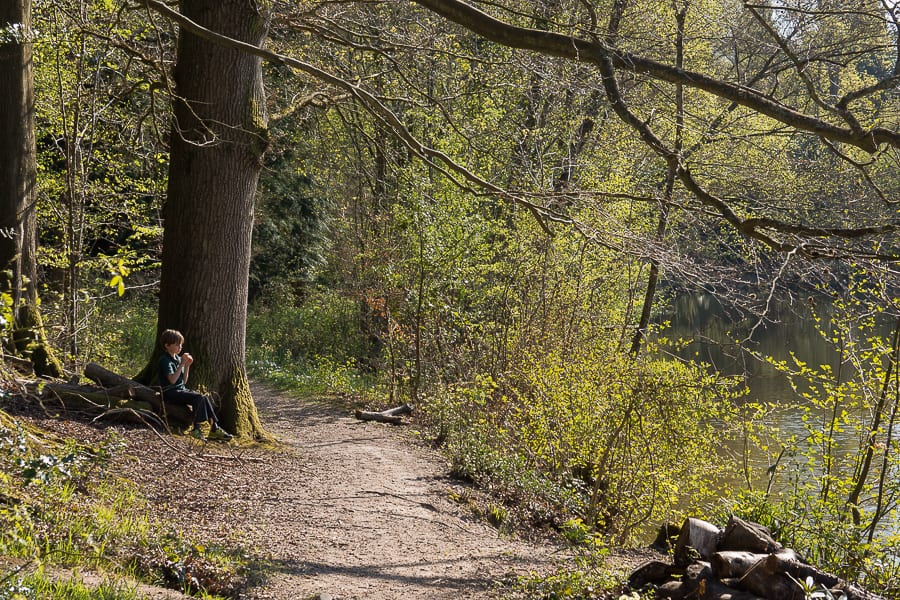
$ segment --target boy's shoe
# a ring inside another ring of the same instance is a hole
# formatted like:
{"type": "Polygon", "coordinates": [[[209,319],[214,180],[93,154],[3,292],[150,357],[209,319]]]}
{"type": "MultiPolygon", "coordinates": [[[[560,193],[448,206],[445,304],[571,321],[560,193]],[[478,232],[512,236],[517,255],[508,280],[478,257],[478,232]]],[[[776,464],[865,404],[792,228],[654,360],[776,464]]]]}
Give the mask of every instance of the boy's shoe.
{"type": "Polygon", "coordinates": [[[202,430],[198,428],[194,428],[191,432],[190,436],[195,439],[202,440],[204,439],[203,435],[202,430]]]}
{"type": "Polygon", "coordinates": [[[213,441],[219,440],[224,441],[229,441],[233,439],[233,435],[221,428],[216,428],[211,431],[206,439],[213,441]]]}

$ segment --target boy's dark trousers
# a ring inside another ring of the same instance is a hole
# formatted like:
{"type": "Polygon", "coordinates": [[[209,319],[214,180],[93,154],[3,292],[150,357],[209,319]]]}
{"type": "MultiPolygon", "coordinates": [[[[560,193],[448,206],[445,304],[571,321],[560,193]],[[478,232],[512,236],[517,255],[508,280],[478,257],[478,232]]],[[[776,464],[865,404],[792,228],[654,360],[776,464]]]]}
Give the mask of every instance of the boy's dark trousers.
{"type": "Polygon", "coordinates": [[[209,398],[197,392],[190,390],[168,390],[163,392],[163,400],[173,404],[191,406],[193,411],[195,425],[210,420],[217,424],[217,419],[211,402],[209,398]]]}

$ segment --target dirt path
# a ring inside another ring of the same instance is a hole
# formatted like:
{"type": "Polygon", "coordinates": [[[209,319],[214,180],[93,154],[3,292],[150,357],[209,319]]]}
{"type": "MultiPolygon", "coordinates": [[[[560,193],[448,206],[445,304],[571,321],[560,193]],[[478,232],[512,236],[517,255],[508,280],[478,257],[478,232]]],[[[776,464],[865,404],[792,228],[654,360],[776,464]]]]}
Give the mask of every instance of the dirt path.
{"type": "Polygon", "coordinates": [[[265,426],[283,442],[280,451],[239,450],[230,445],[198,443],[179,437],[172,448],[160,445],[157,456],[134,456],[129,464],[143,489],[166,518],[178,519],[185,529],[195,529],[199,538],[221,537],[250,547],[254,553],[272,561],[268,579],[243,596],[250,599],[281,599],[330,598],[334,600],[456,599],[497,597],[496,581],[535,571],[548,572],[564,555],[555,548],[516,540],[471,517],[471,512],[450,497],[466,495],[465,488],[447,478],[447,465],[430,449],[414,443],[403,428],[357,421],[347,408],[298,400],[261,386],[254,386],[254,396],[265,426]]]}

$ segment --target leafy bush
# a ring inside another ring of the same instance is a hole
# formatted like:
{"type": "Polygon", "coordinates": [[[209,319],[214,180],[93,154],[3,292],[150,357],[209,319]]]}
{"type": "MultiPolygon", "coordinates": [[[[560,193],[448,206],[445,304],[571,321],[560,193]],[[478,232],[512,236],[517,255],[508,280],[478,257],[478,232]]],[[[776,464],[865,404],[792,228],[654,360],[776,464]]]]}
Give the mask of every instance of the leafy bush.
{"type": "Polygon", "coordinates": [[[92,318],[88,320],[89,328],[83,338],[82,356],[85,362],[98,362],[110,370],[128,376],[137,374],[144,368],[157,343],[156,336],[156,304],[147,296],[135,296],[123,298],[108,298],[98,301],[95,307],[95,313],[104,315],[102,319],[92,318]]]}
{"type": "Polygon", "coordinates": [[[270,357],[283,367],[326,357],[338,365],[356,361],[365,353],[362,335],[356,324],[358,323],[359,304],[330,290],[318,290],[310,295],[301,306],[294,306],[291,296],[271,297],[265,304],[259,303],[253,305],[248,315],[247,343],[248,355],[255,360],[265,357],[270,357]]]}
{"type": "Polygon", "coordinates": [[[357,325],[360,305],[351,299],[341,297],[332,291],[321,290],[311,296],[300,306],[293,306],[293,297],[272,298],[268,303],[252,305],[248,320],[247,343],[247,367],[251,376],[262,381],[267,381],[300,394],[350,393],[356,395],[366,395],[377,382],[378,373],[369,374],[370,369],[364,365],[367,353],[365,339],[357,325]]]}
{"type": "Polygon", "coordinates": [[[697,509],[717,496],[714,487],[727,463],[718,452],[734,414],[731,389],[696,366],[666,360],[597,352],[523,356],[517,370],[500,383],[484,377],[468,385],[454,385],[424,399],[428,425],[450,453],[456,473],[494,488],[517,489],[520,494],[506,493],[507,497],[523,501],[539,499],[550,502],[559,521],[576,517],[620,543],[634,538],[647,525],[663,521],[687,497],[697,509]]]}
{"type": "Polygon", "coordinates": [[[783,431],[769,424],[746,430],[748,446],[758,448],[769,464],[764,472],[747,477],[748,488],[723,505],[723,514],[735,513],[768,526],[777,539],[824,569],[895,598],[900,596],[900,569],[895,556],[900,540],[900,523],[896,509],[900,493],[897,469],[900,462],[896,437],[900,413],[900,381],[896,367],[900,361],[900,331],[895,294],[858,272],[851,278],[849,289],[825,307],[813,306],[815,326],[823,342],[834,349],[828,364],[810,365],[793,355],[787,360],[769,359],[769,363],[790,380],[795,397],[780,399],[779,409],[789,410],[793,417],[783,431]]]}

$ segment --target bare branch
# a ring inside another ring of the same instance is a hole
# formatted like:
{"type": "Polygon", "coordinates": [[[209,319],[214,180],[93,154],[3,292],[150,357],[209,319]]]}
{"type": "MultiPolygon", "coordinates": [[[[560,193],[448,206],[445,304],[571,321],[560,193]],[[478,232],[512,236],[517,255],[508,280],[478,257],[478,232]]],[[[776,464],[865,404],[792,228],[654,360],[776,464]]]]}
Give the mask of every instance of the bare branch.
{"type": "Polygon", "coordinates": [[[586,40],[573,36],[515,26],[495,18],[460,0],[412,0],[418,4],[452,21],[481,36],[508,47],[529,50],[600,66],[607,61],[615,68],[638,74],[644,74],[658,80],[685,85],[737,103],[785,124],[835,142],[850,144],[873,154],[882,143],[900,148],[900,133],[881,127],[876,127],[859,132],[832,124],[783,104],[763,92],[700,73],[671,66],[655,60],[617,49],[599,40],[586,40]]]}

